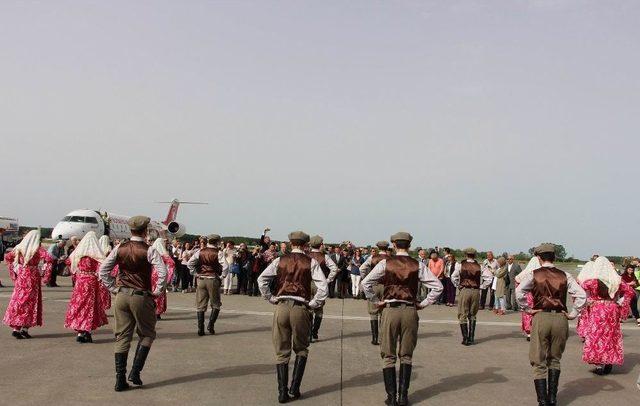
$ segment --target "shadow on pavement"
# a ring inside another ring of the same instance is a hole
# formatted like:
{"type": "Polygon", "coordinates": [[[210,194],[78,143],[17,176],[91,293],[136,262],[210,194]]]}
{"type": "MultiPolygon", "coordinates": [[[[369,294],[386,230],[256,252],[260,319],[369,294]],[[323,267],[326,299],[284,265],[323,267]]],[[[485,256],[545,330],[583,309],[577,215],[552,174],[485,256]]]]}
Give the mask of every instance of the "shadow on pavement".
{"type": "Polygon", "coordinates": [[[620,375],[629,373],[633,370],[635,366],[640,364],[640,354],[634,353],[625,354],[624,360],[624,364],[620,366],[614,366],[612,371],[612,375],[616,375],[620,374],[620,375]]]}
{"type": "MultiPolygon", "coordinates": [[[[522,339],[523,342],[527,342],[523,335],[519,331],[515,332],[511,331],[513,332],[496,334],[489,336],[482,337],[478,337],[475,339],[475,343],[478,344],[486,342],[492,342],[497,340],[506,339],[522,339]]],[[[477,335],[477,329],[476,332],[477,335]]]]}
{"type": "Polygon", "coordinates": [[[257,364],[253,365],[244,365],[220,368],[214,370],[165,380],[145,385],[145,388],[149,389],[154,388],[179,384],[203,380],[236,377],[255,375],[275,374],[276,372],[275,364],[257,364]]]}
{"type": "MultiPolygon", "coordinates": [[[[624,387],[615,380],[599,377],[593,378],[584,378],[569,382],[561,387],[563,388],[558,392],[558,404],[569,404],[578,399],[588,397],[601,392],[616,392],[624,389],[624,387]]],[[[562,382],[562,376],[561,374],[560,382],[562,382]]],[[[533,383],[531,389],[533,392],[533,383]]]]}
{"type": "MultiPolygon", "coordinates": [[[[257,332],[271,331],[271,326],[262,326],[249,329],[235,330],[231,330],[227,331],[223,330],[223,326],[216,325],[216,332],[215,336],[220,336],[234,334],[239,334],[257,332]]],[[[197,335],[194,323],[194,330],[191,332],[171,333],[159,331],[158,337],[162,339],[172,339],[176,340],[183,339],[195,339],[202,338],[197,335]]],[[[204,337],[210,336],[208,331],[204,337]]]]}
{"type": "Polygon", "coordinates": [[[461,390],[465,390],[474,385],[483,384],[494,384],[508,382],[508,379],[503,375],[496,373],[503,368],[493,367],[487,367],[482,372],[474,373],[469,373],[451,376],[441,379],[439,383],[419,390],[409,394],[410,400],[414,402],[424,401],[432,397],[441,393],[461,390]]]}

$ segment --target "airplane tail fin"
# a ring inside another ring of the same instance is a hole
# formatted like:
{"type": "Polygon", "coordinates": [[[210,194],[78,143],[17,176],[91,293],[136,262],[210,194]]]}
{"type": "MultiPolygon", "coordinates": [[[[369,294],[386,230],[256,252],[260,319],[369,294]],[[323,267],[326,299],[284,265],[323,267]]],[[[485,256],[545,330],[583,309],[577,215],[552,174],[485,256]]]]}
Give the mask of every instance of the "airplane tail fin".
{"type": "Polygon", "coordinates": [[[184,202],[174,199],[170,202],[158,202],[156,203],[170,204],[169,210],[166,218],[163,224],[167,225],[176,220],[177,215],[180,204],[188,204],[205,205],[209,203],[201,202],[184,202]]]}

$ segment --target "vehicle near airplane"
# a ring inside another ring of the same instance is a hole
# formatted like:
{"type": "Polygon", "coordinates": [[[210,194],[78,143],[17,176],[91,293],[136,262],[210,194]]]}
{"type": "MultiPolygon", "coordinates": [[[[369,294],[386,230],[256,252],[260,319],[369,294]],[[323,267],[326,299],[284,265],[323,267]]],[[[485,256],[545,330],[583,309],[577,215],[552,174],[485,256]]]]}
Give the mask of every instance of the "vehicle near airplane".
{"type": "MultiPolygon", "coordinates": [[[[66,240],[75,237],[82,238],[88,231],[94,231],[98,236],[107,235],[113,240],[118,239],[120,240],[130,238],[131,236],[130,230],[127,222],[130,216],[120,215],[105,211],[84,209],[79,209],[68,213],[54,228],[51,235],[51,239],[62,239],[66,240]]],[[[170,202],[158,202],[161,203],[170,203],[169,211],[165,220],[161,222],[152,220],[149,225],[148,230],[149,239],[155,239],[159,237],[170,238],[176,238],[186,234],[186,229],[185,225],[176,221],[177,214],[180,204],[208,204],[197,202],[182,202],[176,199],[170,202]]]]}
{"type": "Polygon", "coordinates": [[[9,217],[0,216],[0,237],[6,244],[11,244],[19,240],[19,224],[18,219],[9,217]]]}

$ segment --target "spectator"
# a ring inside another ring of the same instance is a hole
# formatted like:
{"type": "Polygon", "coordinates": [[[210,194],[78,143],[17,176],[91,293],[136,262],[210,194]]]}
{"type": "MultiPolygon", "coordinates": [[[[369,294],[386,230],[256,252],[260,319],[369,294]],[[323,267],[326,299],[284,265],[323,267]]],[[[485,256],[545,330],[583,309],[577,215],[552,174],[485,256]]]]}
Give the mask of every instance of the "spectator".
{"type": "Polygon", "coordinates": [[[518,306],[515,297],[516,282],[515,281],[516,276],[520,274],[522,270],[519,264],[515,260],[514,255],[507,255],[507,267],[508,277],[507,281],[506,302],[506,309],[516,311],[518,310],[518,306]]]}
{"type": "Polygon", "coordinates": [[[48,253],[54,260],[51,272],[51,274],[46,282],[46,286],[51,287],[58,287],[57,282],[57,274],[65,268],[65,260],[67,259],[67,255],[65,253],[65,243],[63,240],[59,240],[49,248],[48,253]]]}
{"type": "Polygon", "coordinates": [[[499,315],[505,315],[506,307],[506,279],[508,276],[507,263],[503,256],[497,260],[499,267],[496,271],[494,276],[495,290],[495,308],[494,312],[499,315]]]}
{"type": "Polygon", "coordinates": [[[342,250],[340,246],[336,246],[332,255],[330,256],[340,271],[338,275],[335,280],[328,284],[329,288],[329,297],[332,298],[334,297],[334,293],[337,285],[337,292],[339,298],[344,298],[344,295],[347,290],[345,287],[349,280],[348,261],[342,250]]]}
{"type": "MultiPolygon", "coordinates": [[[[432,274],[438,279],[439,279],[444,288],[444,281],[443,283],[445,265],[443,259],[439,258],[438,251],[434,249],[430,253],[430,258],[427,265],[432,274]]],[[[438,305],[445,303],[444,295],[440,295],[440,296],[437,302],[438,305]]]]}
{"type": "Polygon", "coordinates": [[[245,243],[241,243],[238,250],[236,254],[236,262],[238,266],[239,270],[237,277],[237,281],[236,294],[246,294],[248,281],[248,276],[251,271],[251,265],[250,254],[245,243]]]}
{"type": "Polygon", "coordinates": [[[489,306],[489,310],[493,310],[495,298],[493,290],[493,279],[498,268],[498,263],[494,256],[493,251],[487,251],[487,259],[484,260],[481,269],[482,267],[482,272],[487,278],[491,277],[492,283],[488,288],[481,289],[480,310],[484,310],[485,309],[487,294],[489,291],[490,295],[489,306]]]}
{"type": "Polygon", "coordinates": [[[260,255],[261,247],[257,245],[252,251],[249,257],[249,261],[250,261],[248,277],[247,292],[248,296],[259,296],[259,292],[257,283],[257,279],[261,272],[261,253],[260,255]]]}
{"type": "Polygon", "coordinates": [[[361,279],[360,270],[360,266],[365,262],[360,249],[356,249],[351,259],[349,266],[351,281],[353,299],[357,299],[360,294],[359,288],[361,279]]]}
{"type": "Polygon", "coordinates": [[[455,306],[456,288],[451,279],[456,266],[456,260],[453,254],[449,253],[445,258],[446,261],[445,266],[445,274],[448,281],[447,285],[445,289],[444,295],[446,295],[446,305],[451,307],[455,306]]]}
{"type": "Polygon", "coordinates": [[[232,294],[231,289],[233,281],[233,277],[239,273],[239,267],[237,261],[237,250],[233,241],[228,241],[223,251],[223,254],[229,266],[230,272],[227,273],[227,275],[223,280],[223,294],[228,295],[232,294]]]}
{"type": "Polygon", "coordinates": [[[180,254],[180,261],[183,272],[182,276],[181,287],[182,293],[187,293],[192,291],[193,283],[193,277],[190,273],[187,267],[188,262],[194,251],[192,248],[191,243],[188,242],[184,244],[184,248],[180,254]]]}
{"type": "Polygon", "coordinates": [[[287,254],[288,251],[286,242],[281,242],[279,248],[278,258],[279,257],[281,257],[287,254]]]}

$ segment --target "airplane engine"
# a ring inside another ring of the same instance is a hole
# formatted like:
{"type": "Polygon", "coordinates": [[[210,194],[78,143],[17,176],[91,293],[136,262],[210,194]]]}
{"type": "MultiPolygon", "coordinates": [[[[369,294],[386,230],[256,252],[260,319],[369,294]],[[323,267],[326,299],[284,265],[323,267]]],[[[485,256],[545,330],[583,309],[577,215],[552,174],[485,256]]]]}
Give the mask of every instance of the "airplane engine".
{"type": "Polygon", "coordinates": [[[171,222],[167,225],[167,231],[174,237],[178,238],[182,236],[186,233],[186,229],[185,225],[175,221],[171,222]]]}

